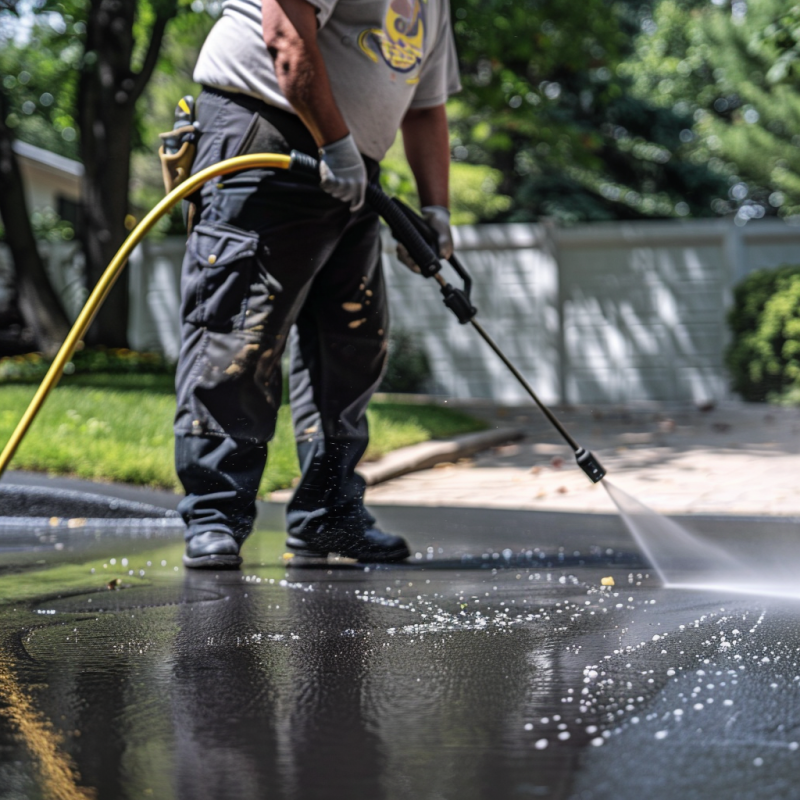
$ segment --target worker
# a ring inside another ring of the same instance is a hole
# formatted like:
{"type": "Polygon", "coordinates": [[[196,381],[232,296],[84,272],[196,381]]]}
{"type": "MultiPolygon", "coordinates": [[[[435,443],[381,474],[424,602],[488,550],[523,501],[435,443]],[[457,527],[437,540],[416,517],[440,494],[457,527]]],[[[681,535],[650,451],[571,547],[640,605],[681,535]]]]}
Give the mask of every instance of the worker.
{"type": "Polygon", "coordinates": [[[354,471],[368,444],[366,407],[381,378],[386,361],[388,320],[378,215],[364,203],[367,181],[377,182],[380,162],[401,128],[406,155],[417,184],[423,214],[436,233],[443,258],[453,252],[448,209],[449,138],[444,102],[460,88],[447,0],[227,0],[199,55],[193,79],[204,86],[195,107],[199,132],[193,173],[232,156],[262,152],[319,154],[321,179],[309,181],[288,172],[253,169],[209,181],[196,196],[182,275],[182,343],[177,372],[176,468],[186,493],[178,508],[186,524],[185,566],[195,568],[237,567],[241,562],[240,547],[255,523],[255,502],[282,397],[281,355],[290,339],[289,391],[301,476],[287,508],[287,548],[298,555],[325,557],[332,552],[364,562],[400,561],[410,554],[405,540],[380,530],[364,505],[364,480],[354,471]]]}

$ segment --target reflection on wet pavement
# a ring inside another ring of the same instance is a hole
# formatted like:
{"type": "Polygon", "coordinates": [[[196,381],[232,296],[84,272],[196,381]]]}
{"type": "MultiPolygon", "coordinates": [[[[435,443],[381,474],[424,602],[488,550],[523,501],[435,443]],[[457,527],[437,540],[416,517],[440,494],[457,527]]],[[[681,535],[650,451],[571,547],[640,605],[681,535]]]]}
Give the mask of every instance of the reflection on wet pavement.
{"type": "Polygon", "coordinates": [[[416,556],[410,565],[364,568],[350,564],[296,566],[282,559],[282,535],[262,530],[248,543],[242,572],[186,572],[180,567],[181,542],[161,534],[142,540],[108,534],[46,554],[7,552],[15,567],[0,574],[0,787],[3,797],[108,798],[517,798],[793,798],[800,773],[800,645],[799,606],[786,601],[662,588],[623,535],[576,525],[531,533],[530,523],[487,536],[500,519],[471,509],[450,526],[408,524],[416,556]]]}

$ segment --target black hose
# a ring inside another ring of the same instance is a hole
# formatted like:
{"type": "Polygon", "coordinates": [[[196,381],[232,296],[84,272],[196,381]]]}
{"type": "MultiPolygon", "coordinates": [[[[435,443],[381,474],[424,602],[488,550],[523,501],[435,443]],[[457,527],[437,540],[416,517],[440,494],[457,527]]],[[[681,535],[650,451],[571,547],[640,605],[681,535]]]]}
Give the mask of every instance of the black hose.
{"type": "MultiPolygon", "coordinates": [[[[403,243],[412,258],[426,277],[433,275],[440,269],[438,256],[400,209],[392,201],[377,184],[367,184],[366,201],[387,223],[397,241],[403,243]]],[[[319,162],[311,156],[292,150],[290,170],[311,177],[319,178],[319,162]]]]}
{"type": "Polygon", "coordinates": [[[378,212],[390,228],[396,240],[404,245],[412,259],[419,267],[423,275],[430,276],[439,270],[439,259],[437,255],[405,215],[376,184],[368,184],[366,192],[366,200],[373,209],[378,212]]]}

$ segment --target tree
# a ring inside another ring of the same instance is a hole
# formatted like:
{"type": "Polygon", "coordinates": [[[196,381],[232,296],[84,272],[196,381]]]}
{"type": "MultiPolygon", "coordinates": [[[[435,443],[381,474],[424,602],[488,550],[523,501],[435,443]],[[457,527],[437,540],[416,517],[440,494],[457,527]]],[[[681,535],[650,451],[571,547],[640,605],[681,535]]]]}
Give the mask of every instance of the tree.
{"type": "Polygon", "coordinates": [[[4,223],[5,240],[9,247],[15,265],[17,296],[16,300],[23,318],[33,331],[37,347],[48,356],[54,355],[69,331],[69,324],[57,298],[49,283],[26,209],[25,195],[21,173],[12,147],[14,139],[13,133],[6,123],[8,102],[5,91],[0,85],[0,186],[0,215],[4,223]]]}
{"type": "MultiPolygon", "coordinates": [[[[4,85],[13,96],[5,122],[27,140],[74,157],[76,153],[84,163],[82,224],[80,234],[86,256],[88,284],[94,285],[127,234],[131,150],[138,141],[137,105],[155,69],[168,23],[180,11],[189,10],[188,0],[41,0],[31,7],[35,17],[29,38],[15,41],[13,29],[6,33],[0,55],[4,85]]],[[[110,346],[127,345],[127,282],[118,281],[95,320],[90,336],[92,340],[110,346]]],[[[8,8],[18,5],[14,0],[5,0],[8,8]]]]}
{"type": "Polygon", "coordinates": [[[727,193],[713,204],[716,213],[734,213],[738,224],[767,215],[790,217],[800,214],[800,96],[796,86],[800,54],[800,6],[788,7],[785,0],[717,0],[712,4],[688,0],[662,0],[654,10],[652,27],[636,41],[636,57],[624,65],[638,97],[649,97],[663,109],[675,108],[692,119],[691,129],[686,132],[690,160],[707,166],[727,182],[727,193]]]}
{"type": "Polygon", "coordinates": [[[682,133],[691,123],[690,116],[648,102],[630,91],[631,79],[618,72],[630,52],[632,35],[650,20],[650,4],[641,0],[587,0],[576,15],[574,5],[552,0],[451,0],[465,92],[450,104],[455,132],[453,153],[455,160],[489,164],[500,169],[505,177],[500,190],[513,197],[510,220],[529,220],[547,216],[567,221],[696,215],[711,215],[710,200],[726,191],[724,182],[704,166],[686,160],[682,133]]]}

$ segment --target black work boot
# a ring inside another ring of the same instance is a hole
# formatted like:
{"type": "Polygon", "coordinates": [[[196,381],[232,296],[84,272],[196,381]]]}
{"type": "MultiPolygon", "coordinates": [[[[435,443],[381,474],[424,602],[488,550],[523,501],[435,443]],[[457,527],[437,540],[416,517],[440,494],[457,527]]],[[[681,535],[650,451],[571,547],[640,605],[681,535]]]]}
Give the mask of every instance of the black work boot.
{"type": "Polygon", "coordinates": [[[208,531],[194,535],[186,541],[186,551],[183,557],[183,563],[187,568],[198,569],[229,569],[238,568],[243,561],[239,554],[240,545],[232,534],[221,531],[208,531]]]}
{"type": "Polygon", "coordinates": [[[298,443],[297,448],[302,471],[301,481],[287,507],[287,548],[300,557],[319,558],[333,554],[367,563],[402,561],[410,556],[407,544],[401,537],[385,533],[376,527],[376,521],[363,505],[365,486],[364,478],[353,471],[366,447],[366,435],[352,439],[338,438],[333,441],[318,439],[298,443]]]}
{"type": "Polygon", "coordinates": [[[407,544],[403,538],[383,532],[373,525],[359,532],[339,530],[318,530],[306,539],[296,535],[289,535],[286,540],[287,548],[296,555],[301,557],[318,558],[334,554],[364,563],[385,563],[401,561],[409,557],[410,553],[407,544]]]}

